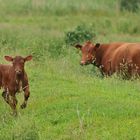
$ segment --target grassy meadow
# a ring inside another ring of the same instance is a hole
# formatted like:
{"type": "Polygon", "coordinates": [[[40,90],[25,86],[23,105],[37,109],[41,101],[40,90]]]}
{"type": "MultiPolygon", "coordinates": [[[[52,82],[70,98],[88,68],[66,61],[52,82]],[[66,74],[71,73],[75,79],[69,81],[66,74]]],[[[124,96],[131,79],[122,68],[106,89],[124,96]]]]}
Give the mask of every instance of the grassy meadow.
{"type": "Polygon", "coordinates": [[[30,83],[31,95],[29,99],[27,108],[23,110],[19,108],[23,100],[23,93],[17,94],[18,102],[18,116],[14,117],[10,115],[11,111],[10,107],[0,97],[0,140],[140,140],[140,80],[123,80],[115,76],[104,78],[102,77],[97,69],[91,65],[82,67],[79,64],[81,57],[80,52],[71,46],[66,45],[65,40],[65,35],[68,31],[72,31],[79,25],[83,25],[90,26],[96,35],[93,39],[94,44],[95,42],[104,43],[121,41],[134,42],[140,42],[140,11],[134,13],[126,11],[122,12],[119,9],[119,1],[111,0],[28,0],[0,0],[0,63],[9,63],[4,60],[4,55],[12,55],[10,56],[20,55],[25,56],[29,54],[33,54],[33,61],[27,62],[26,67],[30,83]]]}

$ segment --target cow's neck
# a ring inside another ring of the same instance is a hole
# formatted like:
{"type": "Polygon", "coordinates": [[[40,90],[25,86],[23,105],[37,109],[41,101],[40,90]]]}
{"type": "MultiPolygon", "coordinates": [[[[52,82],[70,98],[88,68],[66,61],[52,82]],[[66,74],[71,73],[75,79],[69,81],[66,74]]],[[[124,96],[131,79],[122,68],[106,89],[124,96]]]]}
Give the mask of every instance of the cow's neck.
{"type": "Polygon", "coordinates": [[[95,56],[95,65],[99,68],[103,67],[102,66],[102,58],[104,53],[106,49],[105,47],[104,49],[104,45],[101,45],[97,50],[95,56]]]}

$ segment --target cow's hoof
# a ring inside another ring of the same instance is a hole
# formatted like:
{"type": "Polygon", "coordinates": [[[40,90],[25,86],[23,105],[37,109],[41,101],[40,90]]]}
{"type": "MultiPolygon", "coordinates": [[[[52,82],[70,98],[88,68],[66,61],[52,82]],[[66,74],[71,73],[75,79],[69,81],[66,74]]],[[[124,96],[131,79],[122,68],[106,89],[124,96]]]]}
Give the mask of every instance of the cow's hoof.
{"type": "Polygon", "coordinates": [[[26,104],[24,103],[20,106],[22,110],[23,109],[26,108],[26,104]]]}

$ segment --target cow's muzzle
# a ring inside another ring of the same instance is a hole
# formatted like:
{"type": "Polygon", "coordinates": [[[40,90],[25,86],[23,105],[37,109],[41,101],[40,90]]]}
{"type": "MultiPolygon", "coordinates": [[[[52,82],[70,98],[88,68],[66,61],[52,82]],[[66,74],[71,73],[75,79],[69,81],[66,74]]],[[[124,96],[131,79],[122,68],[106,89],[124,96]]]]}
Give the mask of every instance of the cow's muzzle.
{"type": "Polygon", "coordinates": [[[15,70],[15,71],[17,75],[21,75],[22,74],[22,70],[15,70]]]}
{"type": "Polygon", "coordinates": [[[81,61],[80,64],[81,66],[90,64],[90,62],[88,61],[81,61]]]}
{"type": "Polygon", "coordinates": [[[86,65],[86,62],[85,61],[81,61],[80,64],[81,66],[86,65]]]}

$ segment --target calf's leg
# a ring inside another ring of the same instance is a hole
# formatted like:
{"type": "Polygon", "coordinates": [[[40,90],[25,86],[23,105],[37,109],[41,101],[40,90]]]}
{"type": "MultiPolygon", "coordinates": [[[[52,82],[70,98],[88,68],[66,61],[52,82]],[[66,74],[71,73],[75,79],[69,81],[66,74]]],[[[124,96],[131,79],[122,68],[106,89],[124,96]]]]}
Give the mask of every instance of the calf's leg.
{"type": "Polygon", "coordinates": [[[17,115],[17,111],[16,107],[17,103],[17,100],[15,95],[13,95],[9,97],[10,99],[9,100],[9,104],[13,111],[13,115],[16,116],[17,115]]]}
{"type": "Polygon", "coordinates": [[[24,73],[24,76],[22,82],[22,88],[24,92],[24,101],[22,105],[21,106],[22,110],[23,109],[27,106],[27,101],[30,95],[29,87],[28,78],[26,73],[24,73]]]}
{"type": "Polygon", "coordinates": [[[9,104],[13,111],[13,115],[16,116],[17,114],[16,106],[18,101],[17,100],[15,94],[14,95],[10,95],[9,92],[5,91],[3,91],[2,95],[5,101],[9,104]]]}
{"type": "Polygon", "coordinates": [[[21,106],[22,109],[26,108],[27,104],[27,101],[30,95],[29,87],[26,87],[24,90],[24,101],[22,105],[21,106]]]}

